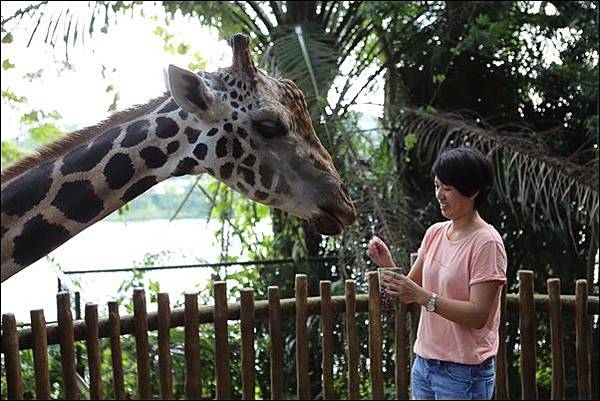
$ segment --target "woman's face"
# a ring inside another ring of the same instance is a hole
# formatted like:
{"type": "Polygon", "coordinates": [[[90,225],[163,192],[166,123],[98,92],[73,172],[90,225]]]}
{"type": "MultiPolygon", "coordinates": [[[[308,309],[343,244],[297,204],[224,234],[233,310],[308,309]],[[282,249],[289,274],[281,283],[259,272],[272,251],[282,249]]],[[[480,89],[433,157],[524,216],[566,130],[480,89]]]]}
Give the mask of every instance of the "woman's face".
{"type": "Polygon", "coordinates": [[[450,220],[457,219],[473,212],[474,208],[474,200],[478,193],[478,192],[469,197],[465,196],[452,186],[445,184],[436,177],[435,175],[434,182],[436,198],[439,203],[442,215],[450,220]]]}

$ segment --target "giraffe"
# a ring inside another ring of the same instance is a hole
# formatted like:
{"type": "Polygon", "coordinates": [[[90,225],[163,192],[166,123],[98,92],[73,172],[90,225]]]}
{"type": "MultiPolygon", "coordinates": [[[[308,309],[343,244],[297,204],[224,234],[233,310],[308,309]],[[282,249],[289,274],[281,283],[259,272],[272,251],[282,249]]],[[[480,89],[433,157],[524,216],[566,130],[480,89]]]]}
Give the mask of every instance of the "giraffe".
{"type": "Polygon", "coordinates": [[[321,235],[337,235],[354,221],[356,212],[330,156],[318,139],[311,122],[303,94],[291,80],[271,78],[256,67],[249,52],[249,37],[237,33],[229,41],[233,54],[232,66],[212,72],[193,72],[171,65],[165,71],[166,93],[144,104],[114,114],[101,123],[69,134],[3,171],[1,189],[1,278],[2,282],[58,247],[77,234],[162,181],[174,176],[208,174],[255,201],[277,208],[310,221],[321,235]]]}

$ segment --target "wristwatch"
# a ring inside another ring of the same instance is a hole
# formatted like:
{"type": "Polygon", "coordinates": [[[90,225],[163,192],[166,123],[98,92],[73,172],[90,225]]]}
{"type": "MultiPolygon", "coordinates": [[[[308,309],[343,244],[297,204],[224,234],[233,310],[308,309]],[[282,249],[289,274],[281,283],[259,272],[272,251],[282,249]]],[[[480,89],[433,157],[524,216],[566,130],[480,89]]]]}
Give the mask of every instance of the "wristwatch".
{"type": "Polygon", "coordinates": [[[437,294],[433,292],[425,307],[428,312],[434,312],[436,308],[437,294]]]}

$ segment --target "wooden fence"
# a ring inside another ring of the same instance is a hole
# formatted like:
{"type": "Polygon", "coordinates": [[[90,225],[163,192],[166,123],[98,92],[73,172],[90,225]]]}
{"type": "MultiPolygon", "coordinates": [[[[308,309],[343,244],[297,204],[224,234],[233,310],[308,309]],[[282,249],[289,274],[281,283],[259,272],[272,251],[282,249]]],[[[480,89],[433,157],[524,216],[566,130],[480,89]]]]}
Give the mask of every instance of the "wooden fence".
{"type": "MultiPolygon", "coordinates": [[[[170,328],[184,327],[185,336],[186,396],[190,399],[199,399],[201,395],[201,369],[213,369],[213,366],[200,366],[199,324],[214,324],[216,399],[230,399],[231,389],[228,320],[240,321],[242,337],[242,393],[244,399],[253,399],[255,394],[255,370],[254,325],[257,320],[268,319],[271,340],[270,359],[271,399],[283,399],[283,371],[284,361],[282,326],[284,319],[295,317],[296,339],[297,398],[310,399],[309,362],[307,319],[313,315],[321,315],[322,367],[322,392],[324,400],[334,398],[333,346],[334,342],[334,315],[345,315],[345,340],[347,367],[348,399],[357,399],[359,395],[359,339],[356,319],[357,313],[368,313],[368,335],[371,394],[373,399],[384,399],[381,315],[377,273],[371,272],[368,278],[368,294],[357,294],[355,281],[345,281],[345,296],[332,296],[330,281],[320,281],[320,297],[308,297],[307,275],[296,275],[294,299],[280,299],[279,287],[268,287],[268,300],[255,301],[253,289],[242,289],[241,302],[228,305],[226,282],[216,282],[214,286],[214,306],[198,306],[198,294],[185,294],[185,308],[171,310],[168,293],[158,294],[158,312],[147,313],[145,291],[141,289],[134,289],[134,315],[119,316],[118,303],[108,302],[109,317],[99,319],[97,304],[86,304],[84,320],[72,321],[69,293],[62,292],[57,295],[58,323],[46,325],[43,309],[31,311],[31,327],[18,330],[13,314],[2,315],[2,350],[4,354],[9,399],[23,398],[23,390],[19,350],[33,349],[36,395],[37,399],[48,399],[50,395],[48,364],[48,344],[60,344],[64,395],[66,399],[79,399],[75,360],[75,341],[85,340],[88,354],[90,399],[100,399],[103,392],[99,338],[109,338],[112,358],[112,386],[114,399],[127,399],[124,388],[121,336],[131,334],[135,335],[138,395],[142,399],[151,399],[151,358],[148,331],[158,331],[158,355],[160,394],[162,399],[173,399],[172,358],[170,348],[170,328]]],[[[591,370],[588,336],[588,315],[598,315],[598,297],[588,297],[586,280],[577,280],[575,295],[560,295],[560,280],[548,279],[548,295],[533,294],[533,271],[519,271],[519,294],[502,295],[500,338],[505,339],[505,321],[507,310],[518,313],[521,339],[521,377],[523,399],[537,399],[536,368],[536,311],[548,312],[550,321],[552,356],[552,399],[564,399],[565,379],[562,318],[564,313],[575,314],[577,380],[579,397],[585,399],[591,398],[591,370]]],[[[409,395],[410,350],[407,345],[413,343],[416,333],[416,323],[421,309],[402,305],[395,313],[395,350],[389,353],[395,360],[396,399],[407,399],[409,395]]],[[[500,341],[497,363],[496,398],[508,398],[508,372],[505,341],[500,341]]]]}

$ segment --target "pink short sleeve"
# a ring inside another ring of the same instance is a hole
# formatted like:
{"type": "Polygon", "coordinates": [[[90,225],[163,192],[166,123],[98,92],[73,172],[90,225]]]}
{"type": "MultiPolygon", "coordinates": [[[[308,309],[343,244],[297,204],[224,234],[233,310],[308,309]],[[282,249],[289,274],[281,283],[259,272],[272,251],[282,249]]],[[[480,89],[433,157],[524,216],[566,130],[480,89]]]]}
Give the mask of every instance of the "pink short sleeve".
{"type": "Polygon", "coordinates": [[[425,234],[422,240],[421,245],[418,250],[418,256],[422,259],[424,258],[431,243],[432,237],[432,233],[434,226],[434,224],[427,229],[425,234]]]}
{"type": "Polygon", "coordinates": [[[497,241],[490,241],[485,243],[475,252],[473,260],[471,264],[471,272],[469,285],[490,281],[498,281],[504,283],[506,282],[506,275],[507,259],[503,244],[497,241]]]}

